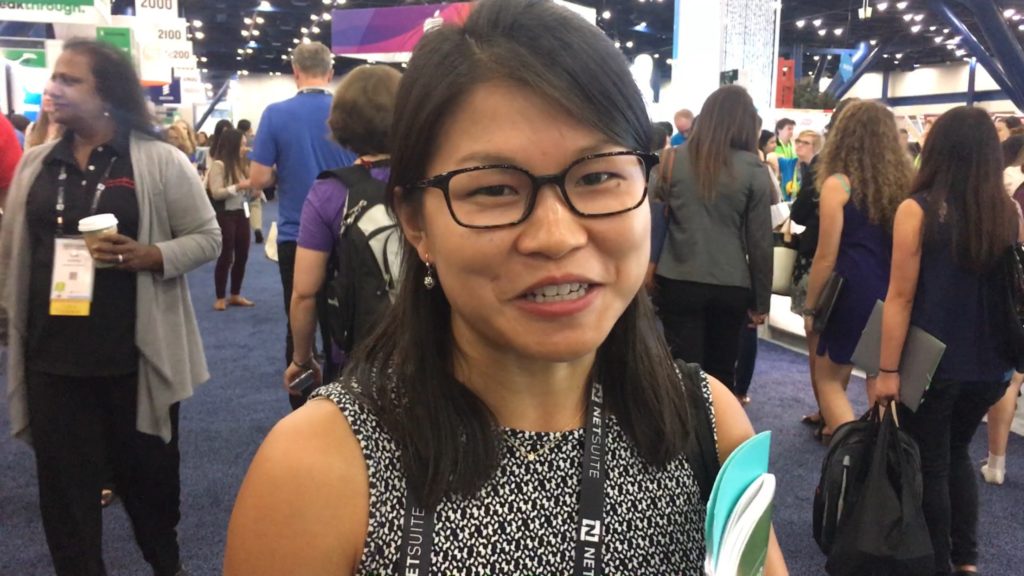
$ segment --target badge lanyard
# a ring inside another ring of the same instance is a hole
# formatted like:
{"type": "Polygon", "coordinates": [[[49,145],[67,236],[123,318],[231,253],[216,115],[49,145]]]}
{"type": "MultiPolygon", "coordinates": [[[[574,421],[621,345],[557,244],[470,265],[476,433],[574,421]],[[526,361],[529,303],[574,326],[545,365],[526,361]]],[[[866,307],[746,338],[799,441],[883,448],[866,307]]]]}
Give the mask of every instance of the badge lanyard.
{"type": "Polygon", "coordinates": [[[305,88],[298,91],[298,95],[311,94],[331,95],[331,92],[329,90],[322,88],[315,88],[311,87],[309,88],[305,88]]]}
{"type": "MultiPolygon", "coordinates": [[[[602,386],[595,382],[589,390],[587,406],[587,423],[585,431],[585,444],[581,469],[581,489],[579,521],[575,535],[576,549],[573,575],[578,576],[603,574],[603,563],[602,548],[604,531],[603,522],[604,490],[606,475],[604,454],[606,450],[605,437],[606,418],[604,410],[602,386]]],[[[402,543],[399,553],[398,573],[411,575],[426,576],[430,573],[435,517],[434,512],[418,506],[411,493],[407,491],[402,543]]]]}
{"type": "MultiPolygon", "coordinates": [[[[68,176],[66,166],[62,163],[58,179],[56,210],[57,238],[64,236],[64,218],[66,194],[66,183],[68,176]]],[[[95,215],[100,200],[105,189],[104,181],[107,180],[118,157],[114,156],[111,160],[98,182],[94,192],[90,210],[90,215],[95,215]]]]}

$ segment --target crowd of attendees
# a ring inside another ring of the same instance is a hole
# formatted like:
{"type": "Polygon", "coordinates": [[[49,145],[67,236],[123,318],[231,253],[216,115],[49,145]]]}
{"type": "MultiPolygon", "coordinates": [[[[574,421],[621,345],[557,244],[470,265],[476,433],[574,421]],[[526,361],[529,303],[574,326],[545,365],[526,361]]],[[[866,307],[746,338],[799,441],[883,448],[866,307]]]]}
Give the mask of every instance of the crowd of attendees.
{"type": "MultiPolygon", "coordinates": [[[[571,570],[586,512],[574,502],[593,497],[584,460],[593,457],[607,531],[598,556],[606,572],[698,573],[703,565],[703,506],[686,448],[697,414],[713,414],[720,461],[754,432],[742,407],[754,400],[758,330],[771,312],[774,248],[781,240],[798,253],[786,292],[805,325],[810,389],[820,410],[802,417],[822,443],[859,414],[847,396],[855,349],[877,301],[884,301],[881,368],[866,379],[871,404],[899,398],[901,352],[911,325],[927,331],[948,346],[919,410],[899,409],[901,422],[920,446],[925,514],[935,554],[934,574],[975,573],[978,565],[978,470],[966,448],[987,413],[990,454],[979,470],[986,483],[1004,483],[1007,439],[1023,378],[999,328],[998,267],[1006,251],[1024,236],[1024,128],[1014,116],[994,120],[979,108],[957,107],[929,123],[915,144],[885,105],[852,99],[840,103],[823,134],[784,118],[767,131],[746,89],[728,85],[711,94],[697,114],[681,109],[671,122],[652,124],[622,57],[605,35],[555,5],[518,0],[482,0],[465,24],[427,33],[404,73],[384,64],[357,67],[332,92],[333,55],[317,42],[296,47],[291,60],[298,94],[268,107],[258,124],[220,120],[210,136],[181,121],[155,128],[134,71],[118,50],[90,40],[66,42],[35,120],[0,121],[0,200],[0,334],[6,347],[12,432],[35,449],[43,527],[57,574],[103,574],[101,509],[117,493],[130,517],[144,557],[158,576],[186,574],[179,548],[178,407],[209,375],[184,274],[214,260],[214,311],[257,305],[241,294],[252,240],[263,242],[262,206],[271,190],[279,204],[275,243],[287,329],[282,383],[294,411],[267,436],[239,493],[225,553],[225,574],[390,572],[427,558],[432,572],[564,573],[571,570]],[[406,241],[395,300],[373,336],[349,350],[326,331],[324,286],[349,206],[349,185],[325,172],[351,166],[386,187],[386,201],[406,241]],[[65,306],[57,280],[74,267],[76,250],[94,259],[81,313],[65,306]],[[99,213],[117,217],[114,231],[89,241],[77,237],[79,220],[99,213]],[[413,553],[407,526],[421,515],[432,535],[413,553]],[[845,281],[822,327],[820,301],[835,276],[845,281]],[[673,361],[699,364],[707,376],[691,380],[673,361]],[[310,371],[318,385],[302,390],[291,385],[310,371]],[[595,424],[604,458],[589,452],[595,424]],[[489,522],[499,510],[508,513],[500,527],[489,522]]],[[[788,573],[773,535],[765,574],[788,573]]]]}

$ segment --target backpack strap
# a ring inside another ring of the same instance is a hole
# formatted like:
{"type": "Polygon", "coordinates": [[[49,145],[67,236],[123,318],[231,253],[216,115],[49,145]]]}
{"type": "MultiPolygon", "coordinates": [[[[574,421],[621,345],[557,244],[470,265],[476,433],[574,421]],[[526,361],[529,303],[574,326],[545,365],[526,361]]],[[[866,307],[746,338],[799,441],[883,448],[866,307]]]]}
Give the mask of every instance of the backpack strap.
{"type": "Polygon", "coordinates": [[[691,466],[699,486],[703,502],[708,503],[720,467],[717,438],[711,413],[712,409],[704,393],[706,376],[697,364],[690,364],[676,360],[676,367],[686,393],[688,414],[691,425],[691,433],[685,450],[685,454],[691,466]]]}
{"type": "Polygon", "coordinates": [[[384,201],[383,191],[385,187],[382,182],[374,178],[368,169],[362,165],[357,164],[350,166],[326,171],[319,174],[317,179],[326,179],[331,178],[341,181],[348,190],[348,196],[347,205],[353,207],[364,201],[368,204],[380,203],[384,201]]]}

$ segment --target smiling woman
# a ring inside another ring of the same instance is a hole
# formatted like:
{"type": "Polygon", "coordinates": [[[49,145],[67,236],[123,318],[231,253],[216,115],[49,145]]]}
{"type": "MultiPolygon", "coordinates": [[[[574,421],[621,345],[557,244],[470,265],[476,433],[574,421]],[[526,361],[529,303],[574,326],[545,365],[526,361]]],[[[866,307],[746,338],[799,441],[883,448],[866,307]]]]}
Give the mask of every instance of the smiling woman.
{"type": "MultiPolygon", "coordinates": [[[[264,443],[239,494],[229,533],[224,572],[234,574],[418,573],[697,573],[703,564],[704,501],[686,450],[697,424],[688,414],[717,422],[718,454],[723,458],[753,431],[737,402],[719,383],[699,378],[682,380],[658,331],[642,284],[649,259],[650,217],[644,184],[655,159],[644,153],[650,121],[624,58],[599,29],[547,0],[483,0],[462,27],[443,27],[424,35],[403,77],[395,106],[390,201],[407,241],[400,292],[389,316],[338,381],[314,394],[316,399],[279,424],[264,443]]],[[[770,575],[785,573],[781,557],[773,547],[770,575]]]]}

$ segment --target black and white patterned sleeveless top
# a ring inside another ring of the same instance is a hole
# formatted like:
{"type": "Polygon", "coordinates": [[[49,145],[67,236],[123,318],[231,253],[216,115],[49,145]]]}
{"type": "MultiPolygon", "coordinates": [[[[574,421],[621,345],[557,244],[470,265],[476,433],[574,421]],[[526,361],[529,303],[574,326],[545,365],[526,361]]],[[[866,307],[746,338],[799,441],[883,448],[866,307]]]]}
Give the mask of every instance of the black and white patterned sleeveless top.
{"type": "MultiPolygon", "coordinates": [[[[437,508],[431,574],[571,574],[573,569],[579,508],[581,467],[584,448],[584,429],[558,433],[541,433],[503,429],[505,444],[496,474],[472,499],[449,495],[437,508]],[[552,446],[529,461],[516,446],[528,453],[542,450],[553,442],[552,446]]],[[[680,456],[660,470],[646,465],[613,416],[609,415],[607,429],[604,564],[606,574],[703,575],[705,506],[701,501],[697,481],[685,456],[680,456]]],[[[352,393],[351,383],[338,382],[321,388],[312,397],[328,397],[341,409],[360,444],[367,465],[370,493],[368,531],[358,574],[370,575],[394,573],[401,543],[407,489],[398,448],[379,421],[352,393]]],[[[709,384],[703,379],[701,386],[714,425],[709,384]]]]}

